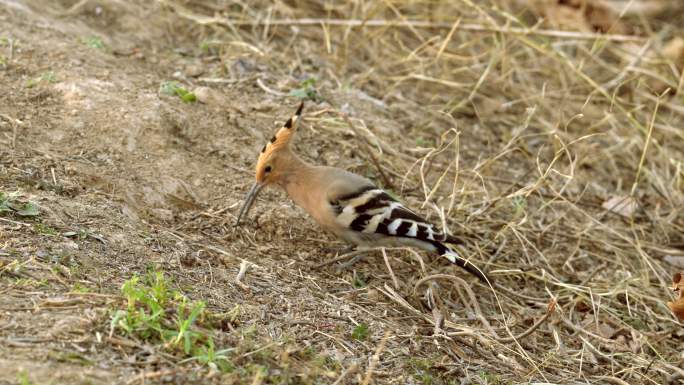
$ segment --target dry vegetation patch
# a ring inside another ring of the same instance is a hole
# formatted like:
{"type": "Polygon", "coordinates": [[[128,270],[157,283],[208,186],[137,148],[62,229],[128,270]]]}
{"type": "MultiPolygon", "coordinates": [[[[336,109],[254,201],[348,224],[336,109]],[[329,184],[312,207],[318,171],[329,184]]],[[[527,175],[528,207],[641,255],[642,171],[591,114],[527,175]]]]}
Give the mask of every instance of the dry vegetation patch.
{"type": "Polygon", "coordinates": [[[502,384],[527,382],[645,384],[677,383],[684,377],[682,345],[681,304],[679,272],[684,266],[683,6],[669,1],[377,1],[329,2],[316,0],[260,1],[0,1],[0,276],[0,373],[0,383],[169,383],[502,384]],[[231,227],[249,184],[258,151],[301,99],[308,102],[295,148],[304,158],[368,176],[467,242],[463,252],[497,279],[493,287],[484,286],[439,259],[404,249],[372,253],[347,270],[339,269],[334,242],[280,192],[270,190],[259,200],[247,227],[231,227]],[[439,307],[429,311],[424,298],[428,286],[439,307]]]}

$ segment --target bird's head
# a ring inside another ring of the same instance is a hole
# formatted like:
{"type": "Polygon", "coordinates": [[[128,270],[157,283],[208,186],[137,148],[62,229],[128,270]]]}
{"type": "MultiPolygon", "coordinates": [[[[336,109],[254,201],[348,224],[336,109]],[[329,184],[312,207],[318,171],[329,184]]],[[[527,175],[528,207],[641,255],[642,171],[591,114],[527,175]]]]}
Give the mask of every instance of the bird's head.
{"type": "Polygon", "coordinates": [[[263,147],[258,158],[255,171],[255,177],[256,181],[246,197],[237,219],[236,226],[239,225],[240,221],[248,212],[261,189],[269,184],[278,182],[284,171],[284,167],[287,163],[291,154],[289,146],[294,135],[303,110],[304,103],[302,102],[294,115],[287,120],[285,124],[281,127],[263,147]]]}

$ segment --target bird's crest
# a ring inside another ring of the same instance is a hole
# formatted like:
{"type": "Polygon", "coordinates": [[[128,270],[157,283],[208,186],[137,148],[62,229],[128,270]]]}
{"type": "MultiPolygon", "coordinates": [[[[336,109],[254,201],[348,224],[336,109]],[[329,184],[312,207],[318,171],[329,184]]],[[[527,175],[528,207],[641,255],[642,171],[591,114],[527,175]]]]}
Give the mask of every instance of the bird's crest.
{"type": "Polygon", "coordinates": [[[269,165],[279,152],[279,150],[287,148],[292,140],[303,110],[304,103],[302,102],[294,115],[289,118],[284,124],[263,147],[256,164],[256,172],[255,176],[257,181],[263,181],[267,173],[271,171],[269,165]]]}
{"type": "Polygon", "coordinates": [[[287,146],[293,137],[304,106],[304,102],[302,102],[294,115],[287,120],[284,124],[263,147],[260,154],[260,160],[267,158],[269,154],[278,149],[287,146]]]}

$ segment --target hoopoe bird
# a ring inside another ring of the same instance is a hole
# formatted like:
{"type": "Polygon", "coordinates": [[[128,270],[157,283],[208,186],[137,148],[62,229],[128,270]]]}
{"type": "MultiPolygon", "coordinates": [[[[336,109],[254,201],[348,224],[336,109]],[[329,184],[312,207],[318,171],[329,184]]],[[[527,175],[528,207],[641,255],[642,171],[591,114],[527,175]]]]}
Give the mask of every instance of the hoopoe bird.
{"type": "Polygon", "coordinates": [[[236,225],[246,216],[260,191],[269,184],[282,187],[297,206],[302,208],[322,227],[353,246],[366,248],[375,247],[409,246],[437,253],[487,283],[489,279],[484,272],[462,257],[446,244],[458,244],[462,242],[431,224],[364,177],[338,168],[312,165],[298,157],[292,150],[290,146],[303,110],[303,101],[294,115],[282,126],[262,149],[256,165],[256,181],[247,195],[237,218],[236,225]]]}

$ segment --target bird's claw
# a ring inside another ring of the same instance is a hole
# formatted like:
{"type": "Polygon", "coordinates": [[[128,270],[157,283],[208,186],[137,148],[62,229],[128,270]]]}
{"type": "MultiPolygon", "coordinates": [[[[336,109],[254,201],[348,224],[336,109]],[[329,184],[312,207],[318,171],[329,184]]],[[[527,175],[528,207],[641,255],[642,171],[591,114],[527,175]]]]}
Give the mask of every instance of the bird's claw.
{"type": "Polygon", "coordinates": [[[338,273],[349,269],[355,264],[359,261],[364,258],[365,254],[364,252],[364,254],[360,254],[356,255],[353,257],[348,261],[337,266],[336,265],[336,270],[338,273]]]}

